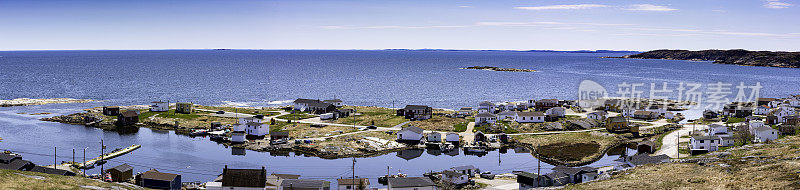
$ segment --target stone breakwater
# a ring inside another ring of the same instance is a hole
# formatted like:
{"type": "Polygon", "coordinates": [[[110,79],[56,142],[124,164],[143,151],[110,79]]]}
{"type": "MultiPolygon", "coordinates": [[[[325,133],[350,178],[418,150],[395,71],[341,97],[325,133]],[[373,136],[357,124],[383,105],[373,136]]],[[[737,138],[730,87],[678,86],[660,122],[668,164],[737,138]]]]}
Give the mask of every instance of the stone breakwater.
{"type": "Polygon", "coordinates": [[[75,103],[83,103],[92,102],[96,100],[82,99],[62,98],[40,99],[20,98],[9,100],[0,100],[0,107],[24,106],[37,105],[52,104],[75,103]]]}
{"type": "Polygon", "coordinates": [[[473,66],[471,67],[461,68],[459,69],[464,69],[483,70],[494,71],[513,72],[537,72],[536,70],[528,69],[524,69],[508,68],[504,68],[485,66],[473,66]]]}

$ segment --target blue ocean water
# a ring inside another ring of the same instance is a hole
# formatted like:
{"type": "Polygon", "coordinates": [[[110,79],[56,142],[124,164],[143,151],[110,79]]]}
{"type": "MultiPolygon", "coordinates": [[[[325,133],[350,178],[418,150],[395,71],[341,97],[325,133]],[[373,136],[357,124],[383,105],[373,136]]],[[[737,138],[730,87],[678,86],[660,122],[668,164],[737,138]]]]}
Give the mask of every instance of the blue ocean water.
{"type": "Polygon", "coordinates": [[[336,97],[355,105],[397,106],[407,104],[420,104],[449,109],[474,105],[481,101],[516,101],[545,98],[576,99],[579,81],[594,80],[613,92],[621,82],[662,83],[692,82],[705,83],[725,82],[733,84],[761,82],[761,97],[785,97],[800,90],[800,69],[737,66],[685,61],[625,59],[606,59],[601,56],[619,56],[627,53],[516,52],[510,51],[397,51],[291,50],[163,50],[159,51],[28,51],[0,52],[0,99],[25,98],[51,98],[60,97],[98,99],[121,104],[145,104],[153,100],[190,101],[202,104],[221,104],[227,101],[260,106],[281,103],[301,97],[323,99],[336,97]],[[541,71],[530,73],[499,72],[457,69],[471,66],[490,66],[530,69],[541,71]]]}

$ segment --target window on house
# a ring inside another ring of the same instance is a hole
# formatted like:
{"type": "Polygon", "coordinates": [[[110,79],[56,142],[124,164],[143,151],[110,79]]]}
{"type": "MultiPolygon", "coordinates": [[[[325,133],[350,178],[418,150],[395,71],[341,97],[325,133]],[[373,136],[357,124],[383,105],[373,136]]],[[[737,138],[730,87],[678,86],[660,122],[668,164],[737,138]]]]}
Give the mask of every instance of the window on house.
{"type": "Polygon", "coordinates": [[[704,143],[704,140],[700,140],[700,143],[704,143]]]}

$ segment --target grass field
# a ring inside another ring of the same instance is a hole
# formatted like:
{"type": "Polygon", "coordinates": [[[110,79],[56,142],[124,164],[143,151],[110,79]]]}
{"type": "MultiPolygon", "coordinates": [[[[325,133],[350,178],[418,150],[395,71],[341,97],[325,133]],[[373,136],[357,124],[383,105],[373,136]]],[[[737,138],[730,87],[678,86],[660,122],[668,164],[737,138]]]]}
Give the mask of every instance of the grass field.
{"type": "MultiPolygon", "coordinates": [[[[455,125],[467,122],[467,120],[460,118],[451,118],[439,116],[434,116],[430,119],[418,121],[414,121],[409,124],[419,127],[426,130],[439,131],[457,131],[455,125]]],[[[466,128],[466,124],[464,124],[464,131],[466,128]]]]}
{"type": "Polygon", "coordinates": [[[294,113],[283,115],[276,117],[279,119],[293,120],[298,120],[310,118],[317,117],[317,116],[312,115],[304,113],[299,112],[295,112],[297,113],[294,113]]]}
{"type": "Polygon", "coordinates": [[[387,108],[374,107],[360,106],[345,106],[344,108],[356,109],[358,113],[362,114],[357,116],[352,114],[348,117],[339,119],[331,122],[342,124],[353,124],[365,126],[374,125],[378,127],[392,127],[399,124],[409,120],[403,118],[402,116],[396,116],[396,110],[387,108]]]}
{"type": "Polygon", "coordinates": [[[582,162],[591,160],[598,156],[602,156],[602,150],[605,150],[619,141],[615,137],[605,133],[593,132],[585,132],[583,133],[570,133],[547,135],[523,135],[515,136],[516,140],[521,143],[529,144],[538,149],[537,152],[545,157],[558,159],[563,162],[582,162]],[[570,154],[565,154],[564,150],[569,150],[570,154]]]}
{"type": "Polygon", "coordinates": [[[262,115],[267,116],[278,115],[280,110],[276,109],[269,109],[247,108],[231,107],[215,106],[207,106],[197,105],[196,107],[198,108],[210,110],[215,110],[229,112],[233,112],[250,114],[255,115],[262,115]]]}
{"type": "Polygon", "coordinates": [[[20,171],[0,169],[0,189],[86,189],[81,186],[90,186],[108,189],[113,187],[123,189],[133,189],[126,186],[98,181],[81,177],[77,177],[54,175],[40,173],[34,172],[20,171]]]}

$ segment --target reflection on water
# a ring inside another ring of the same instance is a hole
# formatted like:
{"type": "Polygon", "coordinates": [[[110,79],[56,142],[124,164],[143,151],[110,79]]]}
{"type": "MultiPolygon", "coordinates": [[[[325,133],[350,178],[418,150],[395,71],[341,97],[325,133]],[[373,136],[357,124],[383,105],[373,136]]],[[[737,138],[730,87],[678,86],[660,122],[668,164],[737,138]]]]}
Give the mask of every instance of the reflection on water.
{"type": "Polygon", "coordinates": [[[233,147],[229,148],[231,149],[231,155],[237,155],[242,156],[246,155],[246,149],[239,147],[233,147]]]}

